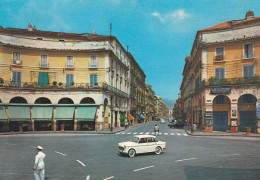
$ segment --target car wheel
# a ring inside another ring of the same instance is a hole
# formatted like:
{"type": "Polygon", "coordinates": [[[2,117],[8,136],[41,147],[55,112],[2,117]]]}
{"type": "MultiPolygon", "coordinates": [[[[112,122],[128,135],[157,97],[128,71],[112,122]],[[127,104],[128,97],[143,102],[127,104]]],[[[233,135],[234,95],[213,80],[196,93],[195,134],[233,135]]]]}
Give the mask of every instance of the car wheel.
{"type": "Polygon", "coordinates": [[[159,155],[162,151],[161,146],[160,148],[159,146],[155,148],[155,154],[159,155]]]}
{"type": "Polygon", "coordinates": [[[130,149],[128,152],[129,157],[134,157],[136,153],[134,149],[130,149]]]}

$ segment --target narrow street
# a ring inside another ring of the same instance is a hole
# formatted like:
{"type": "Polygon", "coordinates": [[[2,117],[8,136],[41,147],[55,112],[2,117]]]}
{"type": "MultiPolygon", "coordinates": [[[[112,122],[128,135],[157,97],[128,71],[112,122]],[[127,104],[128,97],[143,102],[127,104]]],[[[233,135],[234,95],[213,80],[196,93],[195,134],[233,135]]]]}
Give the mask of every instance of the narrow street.
{"type": "Polygon", "coordinates": [[[143,179],[151,180],[163,179],[165,180],[178,179],[257,179],[260,175],[260,156],[258,152],[260,151],[260,138],[238,137],[196,137],[187,135],[183,129],[170,129],[167,125],[167,121],[164,125],[157,122],[152,122],[133,128],[128,128],[127,130],[111,135],[68,134],[10,135],[2,136],[0,140],[0,162],[6,162],[0,164],[0,180],[22,179],[27,180],[34,179],[32,169],[36,152],[35,146],[42,145],[47,156],[45,160],[46,166],[46,180],[67,179],[83,180],[114,179],[120,180],[143,179]],[[159,124],[160,130],[159,140],[167,142],[167,147],[161,155],[150,154],[138,155],[133,158],[126,156],[121,156],[117,151],[117,143],[124,141],[128,141],[132,135],[139,134],[152,134],[155,123],[159,124]]]}

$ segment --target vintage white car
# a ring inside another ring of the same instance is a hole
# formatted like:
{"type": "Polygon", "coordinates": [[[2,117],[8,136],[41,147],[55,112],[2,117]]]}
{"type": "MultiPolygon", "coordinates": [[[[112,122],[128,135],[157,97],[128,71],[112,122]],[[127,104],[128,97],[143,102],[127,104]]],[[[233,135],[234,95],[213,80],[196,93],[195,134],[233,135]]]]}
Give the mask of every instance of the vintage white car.
{"type": "Polygon", "coordinates": [[[158,141],[155,136],[151,135],[137,135],[132,137],[131,141],[118,143],[118,152],[122,154],[128,154],[129,157],[134,157],[135,155],[136,154],[154,152],[158,155],[162,152],[162,150],[166,148],[166,142],[158,141]]]}

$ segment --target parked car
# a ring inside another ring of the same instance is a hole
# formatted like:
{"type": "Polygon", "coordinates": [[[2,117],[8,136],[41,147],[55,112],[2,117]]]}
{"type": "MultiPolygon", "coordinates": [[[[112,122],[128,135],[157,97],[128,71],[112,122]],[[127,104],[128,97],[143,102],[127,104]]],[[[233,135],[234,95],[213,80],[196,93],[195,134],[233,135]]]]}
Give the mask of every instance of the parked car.
{"type": "Polygon", "coordinates": [[[155,136],[151,135],[137,135],[132,137],[131,141],[124,142],[118,143],[118,152],[121,154],[126,154],[130,157],[134,157],[137,154],[154,152],[158,155],[161,154],[162,150],[166,148],[166,142],[160,141],[157,140],[155,136]]]}
{"type": "Polygon", "coordinates": [[[165,120],[164,119],[160,119],[160,123],[163,124],[165,123],[165,120]]]}
{"type": "Polygon", "coordinates": [[[171,122],[172,123],[168,123],[168,126],[171,128],[183,128],[184,126],[184,124],[177,123],[171,122]]]}

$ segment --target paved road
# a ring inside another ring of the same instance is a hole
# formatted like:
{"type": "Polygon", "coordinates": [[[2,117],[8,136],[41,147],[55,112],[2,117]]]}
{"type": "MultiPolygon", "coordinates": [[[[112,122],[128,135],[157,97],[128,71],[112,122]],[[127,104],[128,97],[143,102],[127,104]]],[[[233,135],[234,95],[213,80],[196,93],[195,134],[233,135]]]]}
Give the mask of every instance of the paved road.
{"type": "Polygon", "coordinates": [[[193,180],[194,179],[260,179],[260,138],[234,137],[198,137],[188,136],[183,129],[169,129],[166,124],[159,124],[161,134],[158,139],[167,142],[167,149],[160,155],[149,154],[139,155],[133,158],[122,156],[117,153],[117,143],[129,140],[133,134],[152,134],[155,122],[134,128],[130,128],[117,134],[109,135],[65,134],[47,134],[43,135],[37,134],[29,135],[9,135],[0,137],[0,180],[15,180],[13,179],[29,180],[33,179],[32,169],[37,145],[43,146],[46,154],[46,180],[97,180],[101,179],[124,180],[130,180],[134,179],[141,180],[156,180],[160,179],[164,180],[181,179],[193,180]]]}

